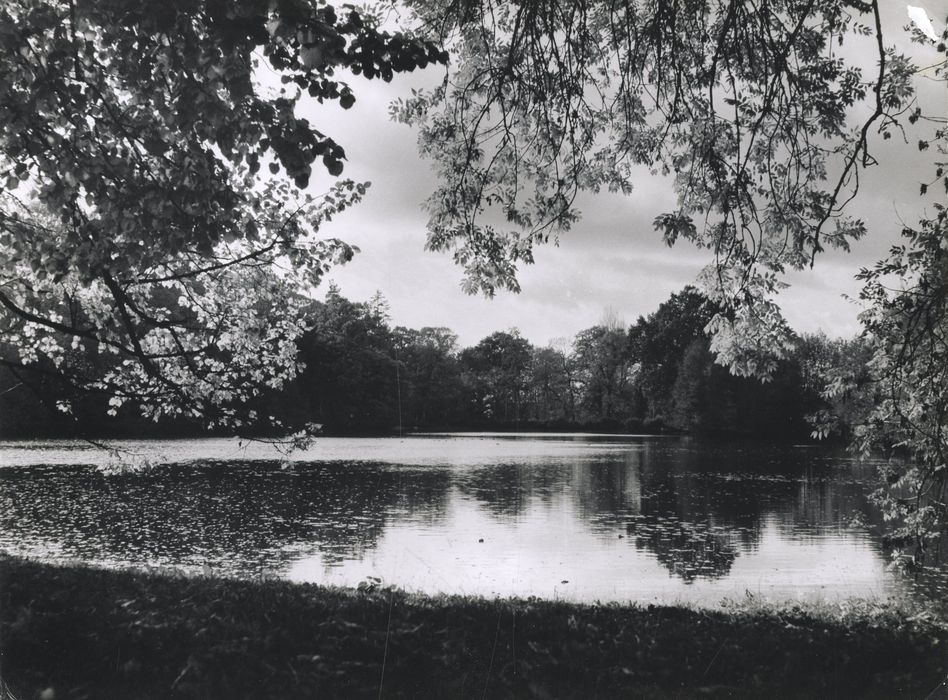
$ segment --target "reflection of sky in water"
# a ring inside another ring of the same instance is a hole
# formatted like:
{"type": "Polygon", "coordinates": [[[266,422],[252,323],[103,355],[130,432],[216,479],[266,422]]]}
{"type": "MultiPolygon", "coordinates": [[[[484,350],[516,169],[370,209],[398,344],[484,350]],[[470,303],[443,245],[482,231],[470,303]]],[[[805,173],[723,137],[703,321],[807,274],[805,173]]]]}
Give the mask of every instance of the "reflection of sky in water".
{"type": "Polygon", "coordinates": [[[575,524],[573,506],[567,499],[557,499],[546,507],[531,509],[529,515],[514,522],[502,522],[468,499],[453,498],[445,521],[433,529],[402,522],[387,528],[379,543],[363,557],[337,567],[316,553],[295,562],[287,576],[294,580],[353,585],[371,576],[414,590],[509,596],[532,596],[592,601],[689,602],[716,604],[726,597],[743,597],[747,591],[768,599],[833,599],[897,594],[894,580],[884,574],[882,555],[860,535],[834,535],[803,543],[784,540],[774,523],[766,523],[754,551],[742,551],[724,578],[707,577],[690,582],[661,565],[654,554],[617,537],[607,540],[575,524]]]}
{"type": "MultiPolygon", "coordinates": [[[[728,446],[665,438],[481,436],[391,439],[326,439],[288,462],[264,444],[243,448],[224,440],[122,443],[159,466],[143,475],[104,475],[86,464],[108,464],[103,453],[66,443],[0,443],[0,549],[51,559],[80,559],[109,565],[144,564],[239,576],[278,575],[294,579],[353,586],[370,577],[420,591],[614,601],[719,603],[723,598],[814,599],[901,595],[909,588],[906,579],[886,571],[884,554],[876,536],[851,522],[857,514],[871,523],[879,520],[865,500],[873,469],[822,449],[728,446]]],[[[945,574],[930,585],[943,595],[945,574]]]]}
{"type": "MultiPolygon", "coordinates": [[[[498,460],[532,462],[554,459],[588,458],[594,455],[623,452],[635,447],[634,443],[617,441],[614,436],[563,435],[553,439],[545,435],[528,435],[512,438],[509,434],[465,434],[464,439],[443,435],[403,438],[318,438],[310,449],[287,456],[266,442],[239,442],[233,439],[215,438],[196,440],[137,441],[133,440],[110,441],[109,445],[126,454],[164,463],[180,463],[213,460],[316,462],[357,461],[384,464],[409,464],[419,466],[474,466],[495,464],[498,460]]],[[[0,468],[7,466],[87,464],[105,467],[113,458],[105,451],[87,443],[61,440],[26,441],[0,441],[0,468]]]]}

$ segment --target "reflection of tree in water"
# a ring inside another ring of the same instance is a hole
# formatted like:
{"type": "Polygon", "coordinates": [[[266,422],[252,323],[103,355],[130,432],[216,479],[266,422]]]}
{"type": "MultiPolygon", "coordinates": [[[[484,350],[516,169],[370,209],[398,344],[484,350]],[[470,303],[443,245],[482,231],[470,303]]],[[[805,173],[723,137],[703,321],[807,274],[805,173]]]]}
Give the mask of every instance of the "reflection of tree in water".
{"type": "Polygon", "coordinates": [[[627,530],[636,547],[651,552],[659,563],[688,584],[699,578],[722,578],[728,574],[739,553],[738,540],[734,532],[724,527],[710,526],[704,522],[685,522],[672,517],[655,518],[644,514],[640,519],[627,525],[627,530]]]}
{"type": "Polygon", "coordinates": [[[870,503],[869,495],[875,486],[874,475],[863,468],[845,476],[835,477],[822,471],[808,471],[805,478],[800,479],[797,484],[798,491],[792,524],[794,536],[800,537],[831,525],[845,528],[851,524],[855,513],[863,514],[861,520],[868,525],[882,526],[883,520],[881,512],[870,503]]]}
{"type": "Polygon", "coordinates": [[[516,462],[506,462],[456,474],[455,483],[463,495],[474,498],[491,515],[502,520],[516,519],[528,509],[539,504],[549,505],[555,496],[562,493],[568,481],[568,473],[564,468],[563,464],[527,460],[516,462]]]}
{"type": "Polygon", "coordinates": [[[573,493],[577,510],[584,521],[588,522],[594,531],[612,534],[616,528],[641,511],[641,479],[642,453],[637,450],[631,450],[619,455],[574,467],[572,471],[573,493]]]}
{"type": "Polygon", "coordinates": [[[49,544],[66,556],[90,560],[111,559],[139,563],[153,562],[178,565],[208,565],[227,572],[244,575],[283,569],[302,552],[317,551],[328,562],[362,554],[375,546],[390,517],[415,518],[422,511],[426,520],[443,516],[449,481],[446,472],[361,464],[297,464],[285,471],[277,464],[231,462],[168,466],[146,475],[105,476],[89,468],[37,468],[0,470],[0,545],[49,544]]]}
{"type": "Polygon", "coordinates": [[[546,462],[521,461],[466,472],[454,478],[462,493],[477,500],[487,512],[501,520],[519,517],[536,507],[566,498],[574,517],[603,539],[627,539],[630,545],[650,553],[673,574],[689,582],[701,578],[726,577],[739,554],[758,548],[765,520],[794,538],[820,536],[828,529],[847,527],[853,511],[864,508],[866,487],[853,475],[840,475],[838,457],[823,450],[795,449],[764,444],[739,446],[682,440],[648,440],[629,444],[629,449],[546,462]]]}
{"type": "MultiPolygon", "coordinates": [[[[532,508],[548,506],[558,498],[572,505],[572,514],[600,538],[616,541],[620,536],[632,546],[649,553],[673,575],[687,582],[727,577],[739,554],[757,549],[766,520],[794,539],[824,535],[827,530],[848,526],[854,512],[864,512],[871,470],[853,469],[832,452],[765,445],[723,445],[673,440],[630,444],[629,449],[548,462],[518,461],[464,472],[454,477],[461,493],[478,501],[485,511],[502,521],[525,516],[532,508]]],[[[945,578],[938,581],[945,590],[945,578]]]]}
{"type": "Polygon", "coordinates": [[[821,533],[830,528],[845,527],[854,509],[864,502],[864,487],[855,482],[839,481],[838,459],[822,451],[783,448],[766,445],[746,445],[739,447],[701,443],[686,443],[678,448],[647,453],[642,476],[642,513],[629,527],[638,547],[649,551],[672,572],[689,582],[699,577],[719,578],[726,575],[739,553],[757,549],[765,519],[796,538],[805,533],[821,533]]]}
{"type": "Polygon", "coordinates": [[[854,509],[864,508],[865,486],[852,479],[841,481],[833,466],[840,464],[835,457],[819,451],[796,450],[764,445],[735,446],[682,442],[657,443],[648,441],[638,449],[596,463],[583,465],[573,470],[572,487],[579,513],[592,530],[605,537],[626,536],[638,549],[650,552],[671,572],[688,582],[700,578],[719,578],[727,575],[740,552],[757,549],[765,518],[797,537],[806,531],[821,532],[828,527],[845,527],[854,509]]]}
{"type": "Polygon", "coordinates": [[[457,475],[455,481],[462,493],[475,499],[491,515],[504,519],[514,519],[538,504],[549,506],[557,497],[569,496],[582,520],[593,525],[594,529],[612,528],[630,514],[638,512],[641,489],[638,482],[641,459],[637,451],[629,450],[607,455],[598,454],[566,458],[506,462],[484,467],[457,475]]]}
{"type": "Polygon", "coordinates": [[[641,511],[626,524],[626,534],[637,549],[648,551],[674,575],[689,583],[699,578],[721,578],[728,574],[741,549],[749,547],[756,541],[760,514],[747,511],[707,494],[707,488],[695,489],[698,484],[669,471],[647,469],[643,474],[643,491],[641,511]]]}

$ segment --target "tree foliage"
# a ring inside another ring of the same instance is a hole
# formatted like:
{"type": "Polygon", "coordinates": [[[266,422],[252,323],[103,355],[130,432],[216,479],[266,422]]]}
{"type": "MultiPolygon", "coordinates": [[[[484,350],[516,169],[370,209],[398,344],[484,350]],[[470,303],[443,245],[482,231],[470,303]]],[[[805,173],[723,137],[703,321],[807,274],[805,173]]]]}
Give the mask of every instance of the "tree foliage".
{"type": "Polygon", "coordinates": [[[573,355],[577,378],[582,390],[584,408],[589,414],[598,416],[602,420],[617,420],[629,414],[634,374],[634,359],[629,350],[629,338],[626,330],[618,325],[600,325],[579,332],[575,338],[573,355]]]}
{"type": "Polygon", "coordinates": [[[903,230],[903,244],[893,247],[886,259],[858,274],[864,282],[861,297],[870,304],[861,318],[875,349],[867,366],[875,399],[857,429],[858,446],[864,452],[879,448],[900,450],[903,458],[888,465],[884,473],[887,486],[875,494],[896,526],[891,534],[917,563],[925,560],[929,550],[938,549],[939,541],[948,534],[948,217],[944,206],[938,205],[933,217],[924,219],[918,227],[903,230]]]}
{"type": "Polygon", "coordinates": [[[506,421],[519,421],[531,363],[531,348],[529,343],[515,329],[511,332],[496,332],[483,339],[475,346],[461,352],[460,361],[468,376],[468,383],[471,388],[474,405],[486,416],[506,421]]]}
{"type": "Polygon", "coordinates": [[[742,375],[767,376],[789,349],[790,334],[773,299],[785,271],[806,268],[826,247],[847,248],[866,231],[863,223],[843,210],[858,188],[860,170],[873,163],[869,138],[874,129],[891,130],[912,99],[912,64],[884,42],[878,0],[775,1],[746,3],[741,0],[522,2],[515,0],[411,0],[422,32],[447,47],[453,59],[442,85],[396,104],[395,116],[418,127],[421,152],[431,158],[440,175],[439,186],[430,199],[429,248],[453,251],[469,290],[517,289],[517,265],[532,262],[534,247],[570,228],[578,220],[577,197],[583,191],[629,192],[638,174],[666,175],[674,182],[678,207],[655,218],[655,226],[669,246],[683,238],[710,252],[711,260],[702,278],[702,289],[723,308],[712,324],[712,347],[721,362],[742,375]],[[850,56],[868,49],[876,65],[868,69],[850,56]]]}
{"type": "Polygon", "coordinates": [[[150,4],[115,0],[10,0],[0,10],[0,238],[0,328],[20,351],[5,362],[18,371],[45,357],[75,385],[109,394],[113,408],[132,400],[148,417],[191,415],[234,427],[246,418],[239,407],[263,389],[282,385],[297,373],[296,347],[305,291],[317,284],[328,266],[350,259],[355,249],[321,232],[322,224],[361,199],[367,185],[343,179],[318,198],[305,192],[316,167],[335,177],[342,173],[345,153],[341,145],[295,113],[302,94],[349,108],[355,99],[352,89],[335,75],[340,68],[367,78],[384,78],[446,58],[432,43],[382,31],[373,17],[350,7],[341,10],[306,0],[228,2],[207,0],[150,4]],[[69,361],[69,350],[83,347],[115,357],[105,373],[89,374],[69,361]],[[278,72],[291,88],[269,95],[254,78],[258,66],[278,72]]]}
{"type": "Polygon", "coordinates": [[[442,420],[446,426],[457,420],[462,394],[460,379],[460,369],[457,357],[458,350],[457,337],[450,329],[442,327],[424,327],[418,330],[398,327],[394,329],[395,339],[394,354],[398,368],[396,397],[400,429],[436,424],[442,420]]]}
{"type": "Polygon", "coordinates": [[[665,422],[670,420],[673,409],[672,402],[672,392],[677,380],[679,365],[689,348],[696,340],[705,338],[704,329],[717,310],[692,287],[687,287],[681,292],[674,294],[653,313],[647,317],[640,317],[630,330],[630,339],[640,363],[640,388],[646,404],[646,419],[651,422],[665,422]]]}

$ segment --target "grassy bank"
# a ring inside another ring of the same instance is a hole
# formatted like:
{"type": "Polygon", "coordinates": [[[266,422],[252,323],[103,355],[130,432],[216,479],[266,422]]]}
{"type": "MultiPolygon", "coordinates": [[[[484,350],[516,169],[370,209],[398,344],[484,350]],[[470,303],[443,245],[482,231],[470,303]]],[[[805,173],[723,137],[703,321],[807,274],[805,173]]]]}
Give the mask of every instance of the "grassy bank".
{"type": "Polygon", "coordinates": [[[0,556],[0,675],[14,698],[80,698],[512,697],[565,698],[624,697],[929,697],[948,672],[948,635],[942,625],[876,606],[846,615],[797,610],[703,611],[670,607],[581,606],[557,602],[488,600],[453,597],[428,598],[395,591],[359,592],[272,581],[252,582],[107,571],[81,567],[57,567],[0,556]]]}

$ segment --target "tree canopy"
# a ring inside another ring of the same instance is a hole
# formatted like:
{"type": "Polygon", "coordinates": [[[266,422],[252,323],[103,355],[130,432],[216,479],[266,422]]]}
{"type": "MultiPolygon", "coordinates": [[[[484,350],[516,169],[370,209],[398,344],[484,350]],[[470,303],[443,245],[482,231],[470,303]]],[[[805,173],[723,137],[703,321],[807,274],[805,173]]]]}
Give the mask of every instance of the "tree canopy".
{"type": "MultiPolygon", "coordinates": [[[[441,180],[430,198],[429,248],[451,251],[465,271],[466,288],[491,294],[498,288],[518,289],[517,264],[532,262],[534,247],[569,229],[579,218],[576,199],[582,191],[631,191],[636,177],[662,174],[672,181],[679,200],[675,209],[658,215],[653,223],[669,246],[684,238],[710,253],[701,289],[723,308],[711,327],[713,349],[722,362],[743,375],[768,375],[789,345],[790,335],[773,300],[785,272],[809,267],[827,247],[845,249],[866,232],[865,224],[846,207],[858,190],[861,170],[874,163],[870,138],[880,133],[889,137],[920,116],[913,101],[916,67],[883,34],[879,2],[854,0],[745,2],[741,0],[522,2],[515,0],[410,0],[420,32],[445,46],[452,57],[442,85],[397,103],[395,116],[418,127],[421,152],[432,160],[441,180]]],[[[916,30],[918,41],[932,42],[916,30]]]]}
{"type": "Polygon", "coordinates": [[[362,11],[300,0],[230,2],[194,0],[142,4],[125,0],[13,0],[0,7],[0,194],[0,330],[19,351],[1,360],[18,371],[45,358],[49,367],[79,387],[110,394],[113,408],[132,400],[151,418],[194,414],[215,425],[254,420],[239,407],[264,388],[278,386],[297,373],[296,346],[305,292],[317,283],[329,265],[351,259],[353,247],[320,231],[324,223],[362,198],[367,184],[340,179],[318,198],[305,191],[316,167],[335,177],[343,173],[345,153],[341,145],[294,112],[302,94],[350,108],[356,96],[337,71],[384,80],[446,57],[435,44],[382,30],[374,17],[362,11]],[[68,350],[90,345],[115,360],[91,373],[73,361],[68,350]],[[269,95],[254,79],[260,65],[277,72],[288,87],[269,95]]]}

